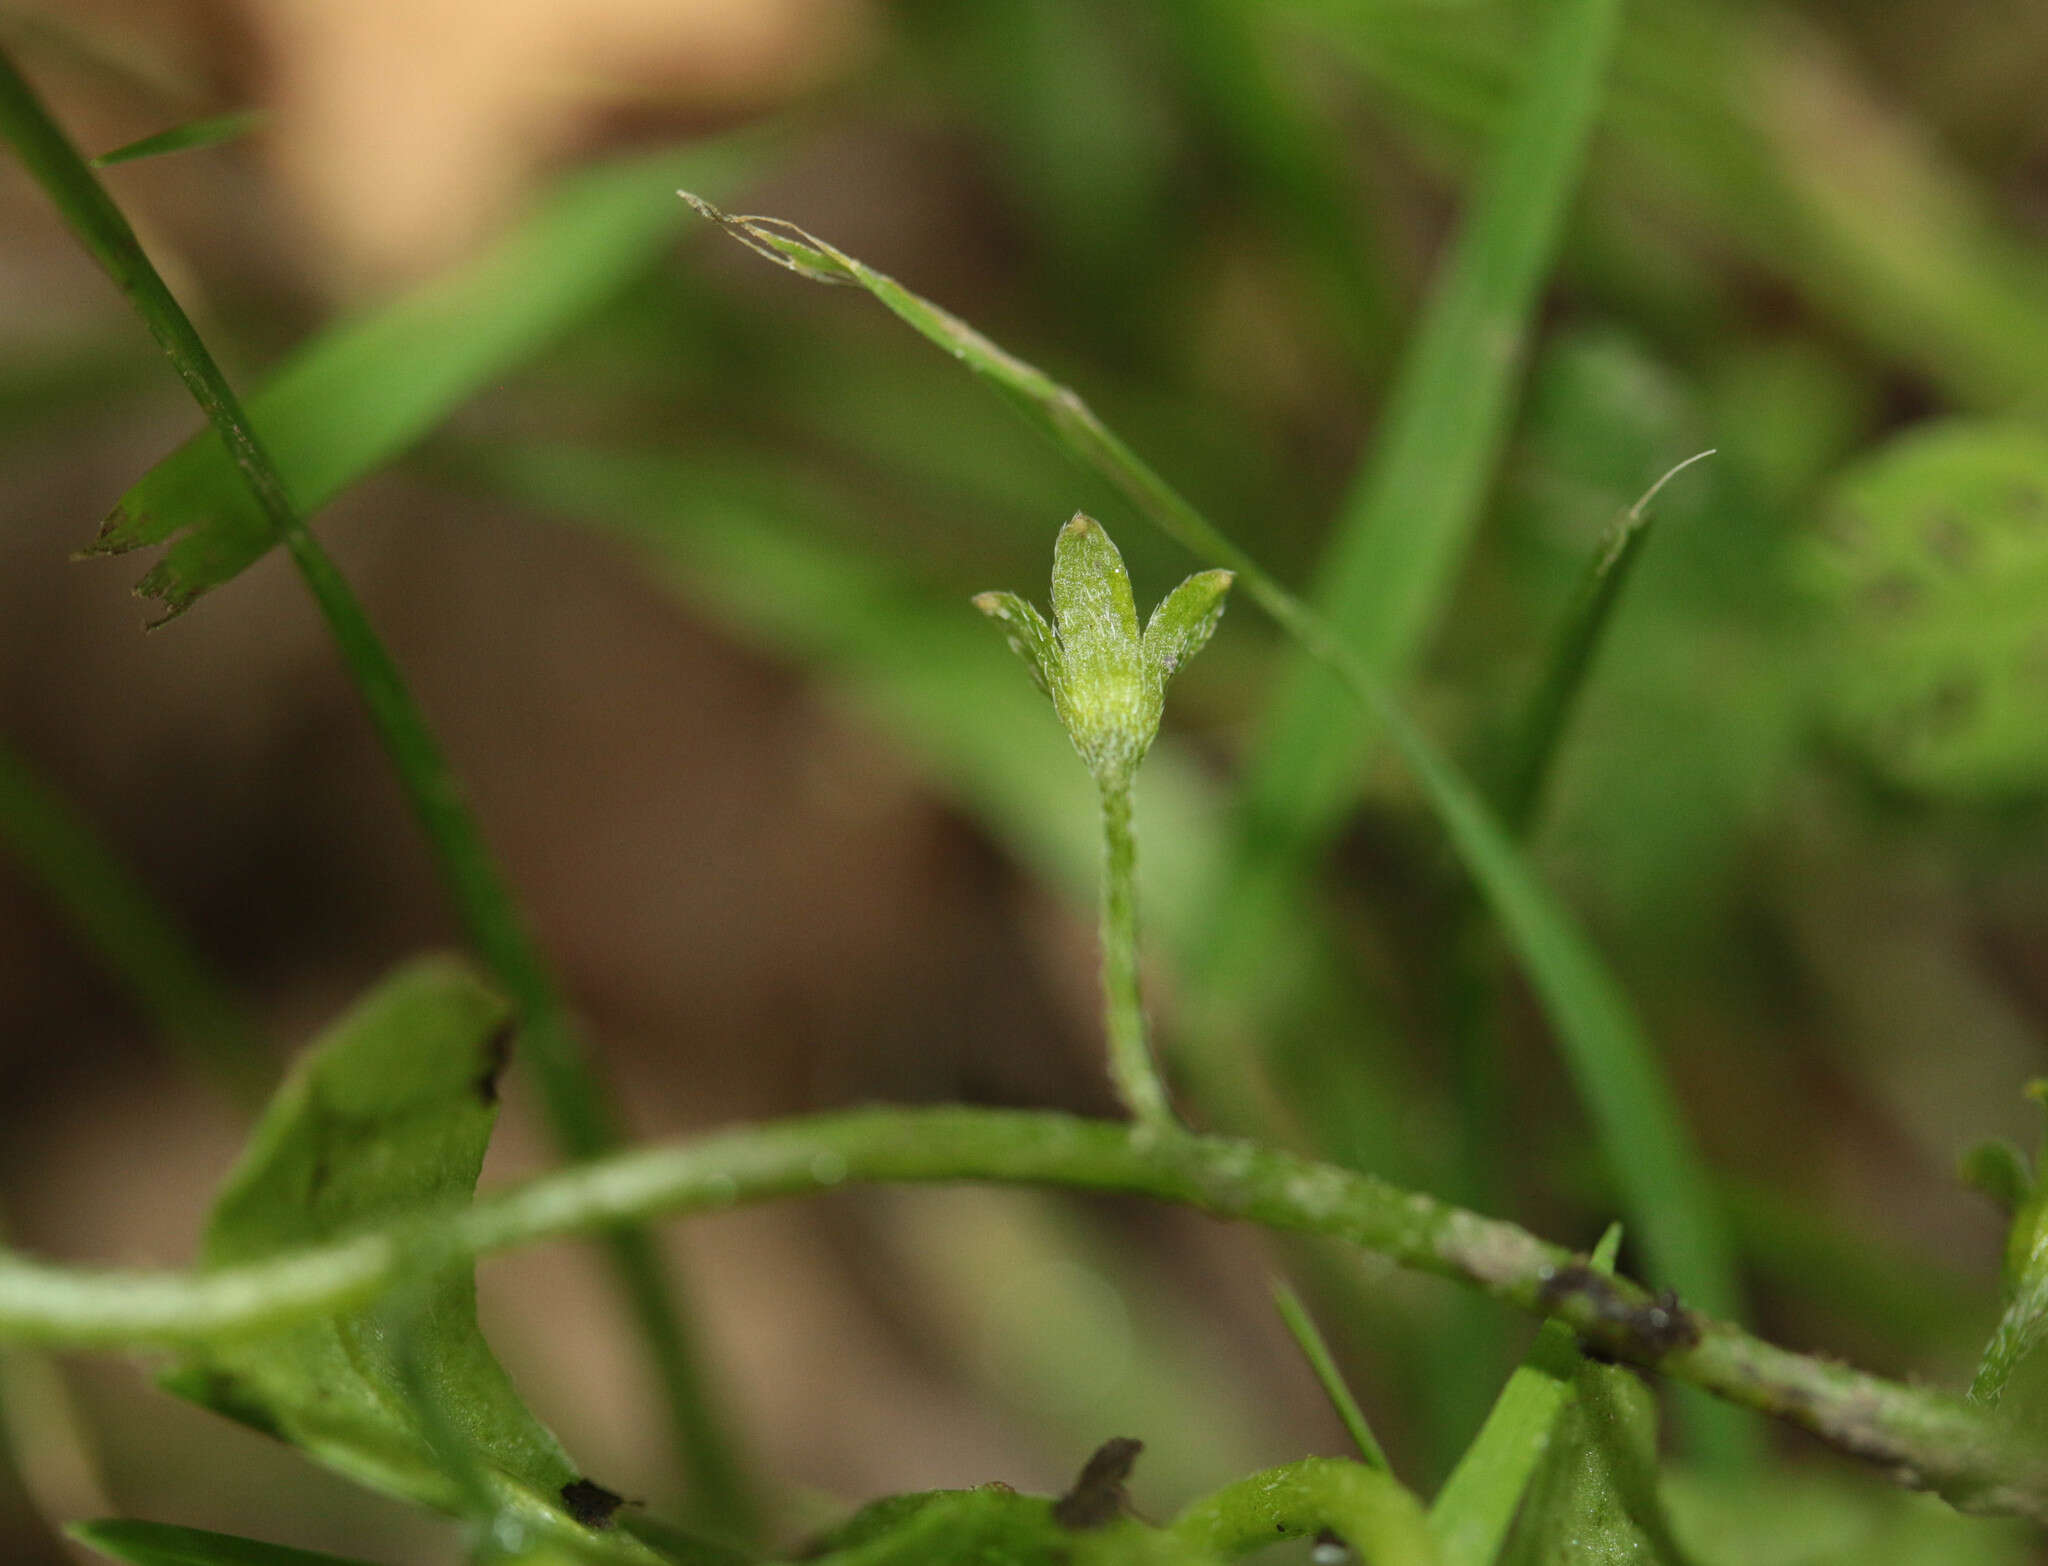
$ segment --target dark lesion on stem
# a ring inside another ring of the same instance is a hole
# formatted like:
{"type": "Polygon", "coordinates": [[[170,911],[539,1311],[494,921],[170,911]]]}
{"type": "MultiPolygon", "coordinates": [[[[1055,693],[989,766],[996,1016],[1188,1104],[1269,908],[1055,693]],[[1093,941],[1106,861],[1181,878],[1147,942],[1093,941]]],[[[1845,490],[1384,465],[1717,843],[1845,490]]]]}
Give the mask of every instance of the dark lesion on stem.
{"type": "Polygon", "coordinates": [[[1547,1313],[1568,1314],[1595,1349],[1618,1350],[1629,1360],[1652,1364],[1669,1354],[1697,1347],[1703,1337],[1698,1317],[1683,1305],[1675,1292],[1668,1287],[1646,1301],[1632,1298],[1611,1277],[1583,1260],[1560,1267],[1545,1267],[1536,1294],[1536,1307],[1547,1313]],[[1566,1307],[1573,1299],[1581,1303],[1579,1311],[1567,1312],[1566,1307]]]}

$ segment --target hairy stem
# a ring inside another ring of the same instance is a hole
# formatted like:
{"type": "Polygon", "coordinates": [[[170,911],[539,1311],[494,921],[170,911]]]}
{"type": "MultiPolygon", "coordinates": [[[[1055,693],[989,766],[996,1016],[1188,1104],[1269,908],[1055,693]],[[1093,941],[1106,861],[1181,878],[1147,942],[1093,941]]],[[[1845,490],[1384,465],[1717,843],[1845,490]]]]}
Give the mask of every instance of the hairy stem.
{"type": "Polygon", "coordinates": [[[1111,779],[1100,785],[1103,831],[1100,936],[1105,1021],[1111,1074],[1120,1097],[1141,1127],[1171,1126],[1174,1122],[1169,1099],[1149,1045],[1139,982],[1136,853],[1129,779],[1111,779]]]}
{"type": "Polygon", "coordinates": [[[1141,1195],[1282,1230],[1335,1238],[1409,1267],[1466,1282],[1517,1308],[1565,1322],[1597,1353],[1657,1370],[1733,1402],[1799,1425],[1839,1449],[1878,1464],[1902,1483],[1936,1491],[1963,1508],[2048,1520],[2048,1452],[1962,1400],[1784,1350],[1624,1279],[1603,1276],[1581,1259],[1516,1227],[1371,1177],[1240,1141],[1043,1113],[945,1108],[863,1110],[787,1121],[619,1154],[543,1176],[459,1209],[260,1264],[196,1275],[66,1269],[0,1253],[0,1337],[120,1348],[195,1342],[265,1330],[362,1302],[399,1277],[422,1243],[474,1255],[668,1214],[726,1209],[737,1203],[825,1191],[849,1182],[1028,1184],[1141,1195]]]}

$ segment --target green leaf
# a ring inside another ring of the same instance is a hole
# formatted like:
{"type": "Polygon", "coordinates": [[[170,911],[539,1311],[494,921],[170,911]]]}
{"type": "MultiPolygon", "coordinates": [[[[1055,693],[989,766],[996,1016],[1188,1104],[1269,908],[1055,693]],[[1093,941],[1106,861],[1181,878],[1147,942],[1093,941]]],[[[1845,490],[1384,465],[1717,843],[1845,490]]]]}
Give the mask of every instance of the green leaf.
{"type": "MultiPolygon", "coordinates": [[[[1533,1476],[1551,1448],[1560,1419],[1575,1397],[1575,1377],[1583,1361],[1574,1334],[1563,1322],[1545,1322],[1522,1365],[1511,1375],[1481,1429],[1432,1503],[1429,1523],[1442,1548],[1444,1566],[1491,1566],[1498,1556],[1533,1476]]],[[[1621,1238],[1620,1225],[1611,1225],[1592,1255],[1593,1267],[1611,1274],[1621,1238]]]]}
{"type": "Polygon", "coordinates": [[[1649,506],[1666,484],[1681,471],[1713,453],[1705,451],[1667,471],[1612,528],[1593,559],[1573,603],[1553,637],[1549,657],[1533,697],[1509,743],[1500,800],[1501,813],[1511,830],[1526,834],[1541,803],[1543,791],[1622,592],[1649,533],[1649,506]]]}
{"type": "Polygon", "coordinates": [[[1653,1393],[1630,1369],[1584,1361],[1575,1375],[1573,1399],[1562,1412],[1556,1437],[1536,1477],[1501,1560],[1503,1566],[1685,1566],[1689,1559],[1672,1535],[1658,1490],[1656,1401],[1653,1393]]]}
{"type": "MultiPolygon", "coordinates": [[[[332,327],[298,351],[247,399],[247,419],[261,437],[300,516],[310,515],[350,485],[392,461],[474,396],[615,292],[672,240],[679,223],[669,193],[679,179],[723,185],[753,161],[755,143],[736,140],[646,156],[578,174],[562,182],[531,217],[479,258],[387,305],[332,327]]],[[[156,543],[169,546],[138,587],[173,616],[256,560],[275,540],[271,527],[216,436],[202,432],[159,463],[124,495],[86,552],[112,555],[156,543]]]]}
{"type": "MultiPolygon", "coordinates": [[[[509,1017],[505,1004],[451,960],[426,960],[398,971],[322,1037],[289,1074],[216,1202],[202,1249],[206,1268],[229,1268],[331,1241],[378,1223],[399,1223],[469,1201],[497,1112],[496,1080],[509,1055],[509,1017]]],[[[192,1353],[165,1378],[171,1390],[291,1443],[365,1485],[442,1509],[463,1511],[464,1489],[444,1464],[418,1414],[388,1319],[374,1305],[282,1332],[223,1342],[192,1353]]],[[[563,1488],[583,1477],[551,1434],[526,1410],[477,1329],[473,1270],[466,1264],[441,1270],[423,1255],[415,1283],[425,1302],[408,1340],[425,1393],[461,1428],[502,1515],[538,1533],[574,1536],[613,1561],[653,1561],[655,1556],[618,1533],[600,1536],[574,1524],[561,1505],[563,1488]]]]}
{"type": "MultiPolygon", "coordinates": [[[[1374,673],[1399,689],[1441,615],[1470,543],[1512,420],[1542,284],[1550,270],[1602,98],[1622,8],[1621,0],[1570,0],[1554,7],[1511,118],[1501,134],[1392,391],[1378,443],[1357,474],[1316,579],[1312,603],[1374,673]]],[[[1356,794],[1361,754],[1374,720],[1354,709],[1327,668],[1299,659],[1262,727],[1245,786],[1263,837],[1282,832],[1299,855],[1327,838],[1356,794]]],[[[1224,895],[1213,906],[1220,921],[1253,904],[1224,895]]]]}
{"type": "Polygon", "coordinates": [[[194,120],[141,138],[99,155],[91,160],[94,167],[105,168],[128,162],[217,145],[238,139],[260,127],[267,118],[260,110],[242,110],[194,120]]]}
{"type": "Polygon", "coordinates": [[[1227,570],[1210,570],[1187,578],[1156,606],[1147,623],[1142,642],[1145,658],[1162,686],[1208,643],[1221,619],[1235,574],[1227,570]]]}
{"type": "Polygon", "coordinates": [[[1843,474],[1827,506],[1826,526],[1807,546],[1802,574],[1827,610],[1830,660],[1818,697],[1823,722],[1892,785],[1967,804],[2038,798],[2048,791],[2048,635],[2040,609],[2048,589],[2048,438],[2027,426],[1956,422],[1915,429],[1843,474]]]}
{"type": "Polygon", "coordinates": [[[136,1566],[367,1566],[358,1560],[191,1528],[126,1519],[110,1519],[73,1524],[65,1530],[68,1535],[109,1558],[136,1566]]]}

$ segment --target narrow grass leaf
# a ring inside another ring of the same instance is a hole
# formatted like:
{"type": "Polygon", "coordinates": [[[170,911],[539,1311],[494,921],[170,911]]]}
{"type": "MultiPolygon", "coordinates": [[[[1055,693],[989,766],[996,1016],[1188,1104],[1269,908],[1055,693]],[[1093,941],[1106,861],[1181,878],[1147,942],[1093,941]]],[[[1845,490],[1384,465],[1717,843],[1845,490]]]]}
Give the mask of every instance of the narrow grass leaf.
{"type": "MultiPolygon", "coordinates": [[[[1530,1482],[1551,1445],[1559,1419],[1574,1396],[1574,1377],[1583,1360],[1572,1331],[1560,1321],[1545,1322],[1523,1364],[1511,1375],[1481,1429],[1432,1503],[1429,1522],[1442,1550],[1444,1566],[1489,1566],[1498,1558],[1530,1482]]],[[[1594,1251],[1591,1262],[1598,1271],[1611,1274],[1621,1241],[1621,1226],[1611,1224],[1594,1251]]]]}
{"type": "MultiPolygon", "coordinates": [[[[248,399],[248,420],[261,435],[297,515],[311,515],[345,488],[398,457],[463,404],[622,286],[671,240],[678,224],[672,209],[655,196],[684,176],[724,184],[754,160],[753,144],[732,141],[644,157],[571,176],[549,195],[536,212],[479,258],[387,305],[329,329],[297,352],[248,399]]],[[[251,563],[276,539],[259,500],[238,478],[218,439],[202,433],[160,462],[122,497],[88,552],[112,555],[152,544],[169,546],[138,588],[173,616],[251,563]]]]}
{"type": "Polygon", "coordinates": [[[132,995],[150,1022],[196,1067],[245,1102],[260,1097],[272,1073],[259,1035],[238,1003],[172,919],[92,826],[9,746],[0,741],[0,844],[44,889],[81,937],[132,995]]]}
{"type": "MultiPolygon", "coordinates": [[[[1440,616],[1470,542],[1511,424],[1542,283],[1550,270],[1602,96],[1622,8],[1621,0],[1568,0],[1557,7],[1392,392],[1381,435],[1341,512],[1311,600],[1368,669],[1398,690],[1440,616]]],[[[1264,853],[1307,854],[1331,832],[1356,793],[1360,757],[1371,727],[1326,666],[1304,659],[1283,683],[1252,756],[1244,788],[1264,853]]],[[[1255,904],[1226,896],[1215,902],[1219,920],[1255,904]]]]}
{"type": "Polygon", "coordinates": [[[698,210],[755,250],[804,276],[859,286],[1011,401],[1064,451],[1112,485],[1141,515],[1192,552],[1236,571],[1241,588],[1314,655],[1336,671],[1354,699],[1365,705],[1410,768],[1506,933],[1553,1025],[1571,1075],[1656,1270],[1711,1313],[1732,1315],[1738,1297],[1726,1240],[1690,1135],[1638,1020],[1619,985],[1561,902],[1544,886],[1477,790],[1402,711],[1383,682],[1329,626],[1211,523],[1101,422],[1077,394],[994,344],[961,320],[837,249],[781,220],[730,216],[686,193],[698,210]]]}
{"type": "Polygon", "coordinates": [[[107,1519],[74,1524],[66,1530],[69,1536],[102,1555],[130,1566],[369,1566],[358,1558],[337,1556],[203,1530],[129,1519],[107,1519]]]}
{"type": "Polygon", "coordinates": [[[1650,504],[1673,476],[1713,453],[1705,451],[1668,471],[1620,518],[1599,550],[1555,638],[1534,695],[1509,745],[1497,802],[1504,823],[1519,836],[1526,834],[1541,805],[1544,789],[1595,658],[1638,555],[1650,533],[1650,504]]]}
{"type": "Polygon", "coordinates": [[[1274,1279],[1271,1287],[1277,1310],[1363,1460],[1373,1468],[1391,1473],[1391,1467],[1322,1335],[1298,1294],[1282,1280],[1274,1279]]]}
{"type": "Polygon", "coordinates": [[[93,167],[103,168],[184,151],[219,145],[236,140],[260,128],[265,122],[265,115],[259,110],[240,110],[194,120],[141,138],[99,155],[91,160],[93,167]]]}

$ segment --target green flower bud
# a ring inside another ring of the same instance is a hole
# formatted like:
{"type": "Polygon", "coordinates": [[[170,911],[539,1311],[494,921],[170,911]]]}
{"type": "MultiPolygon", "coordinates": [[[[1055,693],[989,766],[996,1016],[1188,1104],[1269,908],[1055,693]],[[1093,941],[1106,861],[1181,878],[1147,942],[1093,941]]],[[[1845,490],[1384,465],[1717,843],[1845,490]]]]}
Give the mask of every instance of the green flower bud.
{"type": "Polygon", "coordinates": [[[1007,592],[982,593],[973,600],[977,608],[1003,624],[1006,637],[1048,695],[1082,759],[1103,785],[1126,785],[1156,737],[1163,711],[1165,688],[1172,675],[1208,641],[1220,620],[1233,573],[1211,570],[1188,578],[1159,604],[1141,633],[1129,579],[1119,551],[1102,526],[1077,513],[1056,538],[1052,583],[1053,624],[1023,597],[1007,592]]]}

